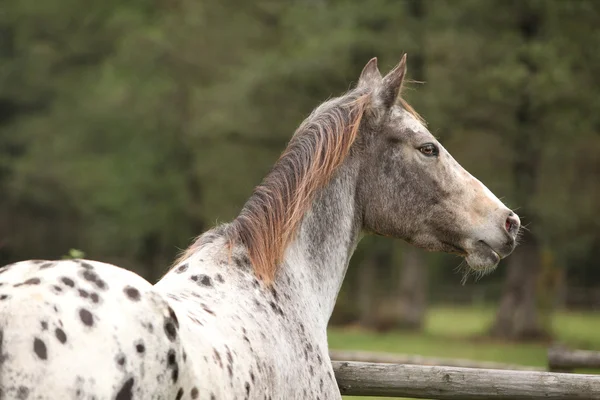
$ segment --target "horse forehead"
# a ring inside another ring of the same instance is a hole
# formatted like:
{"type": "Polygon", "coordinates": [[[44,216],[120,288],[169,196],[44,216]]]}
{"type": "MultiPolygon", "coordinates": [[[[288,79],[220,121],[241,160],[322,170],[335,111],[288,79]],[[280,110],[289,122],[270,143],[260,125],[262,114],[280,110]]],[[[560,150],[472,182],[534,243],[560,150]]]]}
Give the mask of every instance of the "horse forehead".
{"type": "Polygon", "coordinates": [[[400,105],[395,105],[391,110],[391,120],[393,124],[398,124],[400,128],[409,134],[417,135],[427,135],[431,136],[431,134],[423,124],[409,112],[400,105]]]}

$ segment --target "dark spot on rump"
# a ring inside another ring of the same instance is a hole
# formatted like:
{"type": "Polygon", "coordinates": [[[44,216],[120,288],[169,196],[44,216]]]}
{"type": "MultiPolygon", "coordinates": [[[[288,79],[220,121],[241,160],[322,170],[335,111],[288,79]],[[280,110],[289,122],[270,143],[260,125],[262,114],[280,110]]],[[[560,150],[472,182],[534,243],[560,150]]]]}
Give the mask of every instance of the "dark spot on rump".
{"type": "Polygon", "coordinates": [[[98,274],[91,269],[87,269],[82,273],[83,278],[92,283],[98,288],[102,290],[108,289],[106,284],[98,275],[98,274]]]}
{"type": "MultiPolygon", "coordinates": [[[[18,389],[17,395],[17,399],[20,400],[25,400],[28,398],[29,394],[29,388],[28,388],[24,386],[20,386],[18,389]]],[[[0,389],[0,394],[1,396],[2,392],[0,389]]],[[[0,398],[4,398],[2,397],[0,397],[0,398]]]]}
{"type": "Polygon", "coordinates": [[[247,396],[249,396],[250,390],[250,386],[249,382],[245,382],[246,397],[247,396]]]}
{"type": "Polygon", "coordinates": [[[92,313],[85,309],[80,309],[79,314],[81,321],[87,326],[92,326],[94,322],[94,319],[92,313]]]}
{"type": "Polygon", "coordinates": [[[134,301],[138,301],[140,298],[140,294],[139,290],[133,287],[129,286],[128,286],[124,288],[124,291],[128,298],[134,301]]]}
{"type": "Polygon", "coordinates": [[[71,279],[67,277],[62,277],[61,280],[65,285],[70,287],[74,287],[74,281],[71,279]]]}
{"type": "Polygon", "coordinates": [[[212,286],[212,280],[209,276],[205,275],[201,275],[200,283],[205,286],[212,286]]]}
{"type": "Polygon", "coordinates": [[[167,362],[170,367],[176,364],[176,355],[174,350],[172,349],[170,349],[167,355],[167,362]]]}
{"type": "Polygon", "coordinates": [[[27,285],[36,285],[40,284],[41,280],[39,278],[35,277],[36,278],[31,278],[25,281],[24,284],[27,285]]]}
{"type": "Polygon", "coordinates": [[[197,388],[195,387],[193,388],[192,389],[190,393],[191,398],[193,399],[197,399],[199,394],[199,392],[197,388]]]}
{"type": "Polygon", "coordinates": [[[61,289],[63,288],[57,285],[54,285],[52,286],[55,291],[61,293],[63,289],[61,289]]]}
{"type": "Polygon", "coordinates": [[[89,270],[92,270],[94,267],[90,264],[86,262],[82,261],[79,262],[79,263],[81,266],[82,267],[89,270]]]}
{"type": "Polygon", "coordinates": [[[133,395],[132,390],[134,383],[134,378],[129,378],[123,385],[117,394],[115,400],[131,400],[133,399],[133,395]]]}
{"type": "Polygon", "coordinates": [[[99,295],[97,293],[93,292],[90,295],[90,299],[91,299],[93,303],[97,304],[99,301],[99,295]]]}
{"type": "Polygon", "coordinates": [[[177,317],[173,309],[169,306],[168,309],[169,313],[169,317],[173,320],[174,323],[176,328],[179,328],[179,322],[177,317]]]}
{"type": "Polygon", "coordinates": [[[178,391],[176,396],[176,400],[181,400],[183,396],[184,392],[183,388],[180,388],[178,391]]]}
{"type": "Polygon", "coordinates": [[[3,295],[0,295],[0,301],[3,300],[5,300],[9,298],[9,295],[5,294],[1,294],[3,295]]]}
{"type": "Polygon", "coordinates": [[[186,263],[185,263],[181,265],[176,269],[176,273],[181,273],[185,272],[188,268],[188,264],[186,263]]]}
{"type": "Polygon", "coordinates": [[[41,324],[42,330],[47,330],[48,328],[48,323],[45,321],[41,321],[41,324]]]}
{"type": "Polygon", "coordinates": [[[177,330],[175,326],[172,322],[168,321],[164,323],[164,330],[168,339],[171,341],[175,341],[177,334],[177,330]]]}
{"type": "Polygon", "coordinates": [[[171,377],[172,376],[173,383],[176,383],[178,379],[179,370],[177,365],[175,365],[172,371],[171,377]]]}
{"type": "Polygon", "coordinates": [[[121,354],[117,356],[116,361],[119,366],[123,366],[125,363],[126,359],[125,355],[121,354]]]}
{"type": "Polygon", "coordinates": [[[134,347],[136,347],[136,351],[141,354],[142,353],[144,353],[145,349],[145,347],[143,343],[139,343],[134,347]]]}
{"type": "Polygon", "coordinates": [[[52,262],[46,262],[39,266],[40,271],[42,269],[46,269],[51,267],[55,264],[52,262]]]}
{"type": "Polygon", "coordinates": [[[89,293],[86,291],[82,289],[78,289],[79,296],[83,298],[87,298],[89,297],[89,293]]]}
{"type": "Polygon", "coordinates": [[[47,349],[45,343],[40,339],[36,337],[34,340],[33,348],[35,353],[40,359],[45,360],[47,359],[47,349]]]}
{"type": "Polygon", "coordinates": [[[216,274],[216,280],[220,283],[224,283],[224,280],[221,274],[216,274]]]}
{"type": "Polygon", "coordinates": [[[55,331],[55,335],[58,340],[63,344],[67,341],[67,338],[65,332],[60,328],[56,328],[55,331]]]}

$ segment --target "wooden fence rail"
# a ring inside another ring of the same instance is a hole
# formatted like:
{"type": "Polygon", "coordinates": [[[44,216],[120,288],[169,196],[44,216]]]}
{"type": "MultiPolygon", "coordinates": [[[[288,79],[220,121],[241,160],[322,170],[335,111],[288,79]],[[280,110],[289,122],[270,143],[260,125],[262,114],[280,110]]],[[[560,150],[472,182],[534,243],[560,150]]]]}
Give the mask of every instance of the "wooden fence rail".
{"type": "Polygon", "coordinates": [[[509,399],[514,400],[553,399],[567,400],[574,399],[600,400],[600,376],[577,374],[530,371],[519,371],[433,366],[388,364],[339,361],[333,361],[335,377],[343,395],[405,397],[413,398],[462,400],[483,399],[509,399]]]}
{"type": "Polygon", "coordinates": [[[378,352],[355,351],[339,350],[329,350],[331,360],[377,363],[409,364],[414,365],[443,366],[456,367],[493,369],[514,370],[539,371],[545,371],[545,369],[540,367],[527,366],[485,361],[477,361],[466,359],[459,359],[432,357],[428,357],[417,355],[397,354],[378,352]]]}
{"type": "Polygon", "coordinates": [[[559,347],[556,347],[548,349],[548,366],[550,371],[565,372],[571,372],[575,369],[583,368],[592,369],[600,369],[600,352],[583,350],[575,350],[559,347]]]}

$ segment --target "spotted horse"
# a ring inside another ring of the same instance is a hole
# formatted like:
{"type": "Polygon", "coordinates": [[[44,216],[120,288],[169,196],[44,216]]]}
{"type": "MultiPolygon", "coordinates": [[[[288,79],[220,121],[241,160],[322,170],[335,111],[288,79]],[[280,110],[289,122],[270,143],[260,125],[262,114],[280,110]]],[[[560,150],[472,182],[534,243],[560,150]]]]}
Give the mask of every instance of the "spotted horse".
{"type": "Polygon", "coordinates": [[[282,155],[233,221],[219,226],[199,236],[155,286],[132,272],[104,263],[85,260],[23,261],[0,269],[0,399],[174,400],[191,399],[341,399],[328,354],[326,328],[352,252],[365,232],[394,237],[428,250],[454,253],[464,256],[471,271],[489,272],[515,248],[520,218],[500,202],[483,184],[462,168],[430,133],[421,119],[400,95],[406,68],[406,55],[392,71],[382,78],[374,58],[366,65],[353,89],[318,106],[299,127],[282,155]]]}

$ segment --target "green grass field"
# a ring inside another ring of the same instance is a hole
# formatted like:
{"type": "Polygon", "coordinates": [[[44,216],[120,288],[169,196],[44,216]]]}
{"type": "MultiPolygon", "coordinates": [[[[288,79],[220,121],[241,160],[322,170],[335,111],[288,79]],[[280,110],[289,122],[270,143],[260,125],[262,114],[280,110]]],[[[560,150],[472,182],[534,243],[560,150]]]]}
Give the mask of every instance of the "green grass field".
{"type": "MultiPolygon", "coordinates": [[[[344,349],[378,351],[429,356],[459,358],[545,367],[547,346],[551,343],[514,343],[488,339],[483,336],[494,318],[495,308],[443,308],[439,307],[429,310],[424,332],[419,334],[398,332],[379,334],[353,329],[330,328],[329,333],[329,344],[331,349],[344,349]]],[[[588,312],[560,312],[555,315],[553,321],[553,334],[555,340],[574,348],[596,350],[600,350],[600,313],[588,312]]],[[[367,399],[367,397],[345,397],[349,399],[367,399]]]]}

